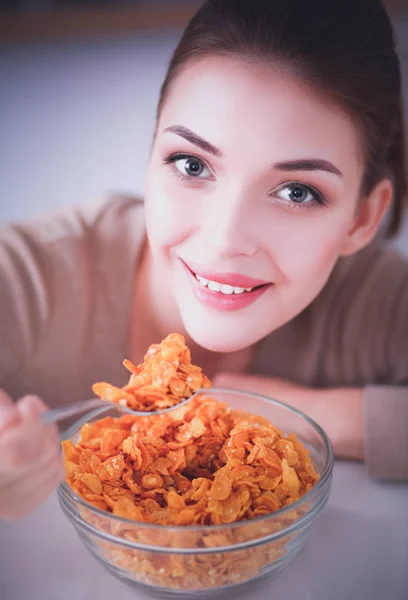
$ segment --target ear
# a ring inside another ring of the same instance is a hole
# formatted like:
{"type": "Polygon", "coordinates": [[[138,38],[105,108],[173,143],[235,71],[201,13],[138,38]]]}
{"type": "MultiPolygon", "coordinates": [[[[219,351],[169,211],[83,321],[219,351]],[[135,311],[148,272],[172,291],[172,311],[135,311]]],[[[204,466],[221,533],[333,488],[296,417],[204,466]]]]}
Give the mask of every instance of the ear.
{"type": "Polygon", "coordinates": [[[353,254],[369,244],[375,236],[386,212],[391,203],[393,196],[393,187],[392,182],[388,179],[384,179],[377,183],[371,192],[358,206],[353,225],[348,234],[341,255],[346,256],[353,254]]]}

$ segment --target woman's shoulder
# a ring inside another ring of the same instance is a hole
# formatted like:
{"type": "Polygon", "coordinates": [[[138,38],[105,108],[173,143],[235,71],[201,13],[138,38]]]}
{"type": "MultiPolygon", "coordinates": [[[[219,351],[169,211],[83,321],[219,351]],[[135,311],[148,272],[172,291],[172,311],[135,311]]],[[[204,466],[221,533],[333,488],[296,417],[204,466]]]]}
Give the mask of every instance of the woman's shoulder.
{"type": "Polygon", "coordinates": [[[368,246],[354,255],[340,260],[334,272],[334,279],[340,280],[344,277],[348,280],[363,277],[365,280],[377,283],[385,278],[391,281],[403,277],[408,273],[408,258],[394,248],[378,240],[368,246]]]}
{"type": "Polygon", "coordinates": [[[120,222],[128,223],[128,227],[133,227],[139,225],[139,229],[144,227],[144,203],[141,197],[123,194],[111,194],[93,199],[83,204],[65,207],[34,218],[5,223],[0,223],[0,241],[4,243],[20,236],[27,236],[34,240],[50,243],[63,239],[70,235],[78,237],[90,230],[95,230],[109,226],[113,231],[120,222]]]}
{"type": "Polygon", "coordinates": [[[71,207],[43,217],[23,222],[0,225],[0,339],[5,341],[0,352],[0,383],[26,361],[27,356],[40,353],[41,343],[46,349],[49,339],[70,339],[75,330],[77,337],[90,328],[89,322],[103,322],[109,305],[109,320],[120,323],[130,295],[131,278],[129,274],[134,268],[145,236],[143,203],[139,198],[121,195],[111,195],[78,207],[71,207]]]}
{"type": "Polygon", "coordinates": [[[408,260],[400,253],[379,243],[374,243],[357,254],[340,260],[323,292],[311,308],[314,322],[320,326],[322,352],[333,357],[331,370],[336,371],[340,363],[344,363],[344,369],[355,374],[356,381],[361,378],[367,382],[403,383],[408,381],[408,355],[407,351],[408,329],[408,260]]]}
{"type": "Polygon", "coordinates": [[[39,304],[41,297],[53,292],[55,294],[76,284],[80,288],[86,275],[88,281],[93,277],[109,278],[111,272],[114,280],[119,273],[126,272],[141,248],[145,235],[144,210],[143,201],[138,197],[114,194],[79,206],[70,207],[35,219],[0,225],[0,287],[5,295],[32,294],[39,304]]]}
{"type": "Polygon", "coordinates": [[[408,292],[408,259],[396,250],[379,242],[375,242],[354,255],[340,260],[335,269],[322,296],[323,301],[329,298],[334,299],[341,306],[343,299],[345,310],[355,312],[365,311],[370,307],[384,313],[385,309],[397,308],[401,295],[408,292]]]}
{"type": "Polygon", "coordinates": [[[45,278],[51,283],[50,279],[54,273],[70,273],[74,277],[80,277],[81,268],[86,268],[92,272],[95,261],[107,268],[119,259],[122,263],[131,258],[141,245],[144,238],[144,210],[143,201],[139,198],[125,195],[114,194],[77,206],[68,207],[34,219],[0,225],[0,269],[3,291],[7,280],[8,289],[12,289],[24,280],[27,282],[26,289],[34,286],[45,278]]]}
{"type": "Polygon", "coordinates": [[[143,201],[137,197],[115,194],[94,200],[79,206],[71,206],[33,219],[0,225],[0,269],[7,272],[10,286],[21,278],[34,276],[36,272],[49,275],[56,269],[74,269],[98,259],[120,252],[124,260],[133,253],[142,242],[144,235],[144,208],[143,201]]]}

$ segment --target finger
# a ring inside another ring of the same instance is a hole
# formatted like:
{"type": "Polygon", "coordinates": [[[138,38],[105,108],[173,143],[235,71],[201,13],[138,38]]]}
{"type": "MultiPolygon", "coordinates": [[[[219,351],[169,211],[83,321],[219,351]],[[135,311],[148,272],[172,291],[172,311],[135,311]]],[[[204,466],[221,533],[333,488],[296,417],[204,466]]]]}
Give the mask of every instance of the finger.
{"type": "Polygon", "coordinates": [[[12,399],[4,390],[0,389],[0,434],[4,431],[12,427],[21,421],[21,417],[12,399]]]}
{"type": "MultiPolygon", "coordinates": [[[[57,461],[62,465],[62,459],[59,440],[53,433],[47,433],[41,445],[40,452],[38,455],[30,456],[25,463],[21,464],[21,461],[17,462],[15,454],[10,457],[10,445],[3,453],[4,460],[3,468],[0,463],[0,490],[3,484],[12,485],[22,479],[31,477],[33,473],[39,473],[44,470],[46,470],[53,461],[57,461]],[[11,466],[11,461],[15,462],[11,466]]],[[[0,455],[2,455],[2,447],[0,443],[0,455]]]]}
{"type": "Polygon", "coordinates": [[[65,471],[62,458],[58,453],[50,456],[40,464],[36,465],[32,468],[14,475],[12,479],[7,477],[0,477],[0,498],[5,495],[10,496],[14,494],[19,497],[25,494],[29,494],[38,487],[41,486],[43,481],[46,480],[50,471],[58,468],[64,477],[65,471]]]}
{"type": "Polygon", "coordinates": [[[3,433],[0,437],[0,474],[8,471],[17,472],[31,466],[40,460],[43,453],[48,454],[59,447],[59,431],[56,424],[45,425],[39,416],[48,408],[38,396],[28,395],[19,400],[15,408],[20,420],[17,424],[4,428],[3,433]]]}
{"type": "Polygon", "coordinates": [[[0,517],[7,520],[23,517],[36,508],[52,493],[64,477],[64,473],[60,463],[56,462],[50,469],[43,473],[41,478],[33,478],[28,484],[22,494],[20,488],[15,488],[2,503],[1,493],[0,494],[0,517]]]}
{"type": "MultiPolygon", "coordinates": [[[[41,414],[48,410],[48,406],[38,396],[32,395],[27,395],[20,399],[17,403],[17,408],[19,412],[23,419],[27,419],[31,421],[36,420],[42,422],[41,418],[41,414]]],[[[53,424],[44,425],[45,429],[43,430],[52,431],[56,437],[59,433],[57,424],[53,423],[53,424]]]]}
{"type": "Polygon", "coordinates": [[[43,412],[47,410],[48,408],[44,402],[37,396],[33,395],[27,395],[18,400],[17,404],[17,408],[24,418],[34,418],[39,416],[43,412]]]}
{"type": "Polygon", "coordinates": [[[53,431],[49,434],[45,425],[39,420],[25,420],[17,425],[4,431],[0,437],[0,473],[12,473],[16,470],[22,469],[29,465],[33,464],[40,459],[44,445],[50,435],[55,439],[53,431]]]}

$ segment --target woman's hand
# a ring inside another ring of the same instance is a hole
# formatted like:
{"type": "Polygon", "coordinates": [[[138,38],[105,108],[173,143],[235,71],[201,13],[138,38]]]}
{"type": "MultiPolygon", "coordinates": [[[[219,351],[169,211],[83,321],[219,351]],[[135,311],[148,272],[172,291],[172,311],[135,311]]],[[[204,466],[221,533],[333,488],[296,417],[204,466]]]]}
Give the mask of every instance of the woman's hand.
{"type": "Polygon", "coordinates": [[[251,391],[286,403],[305,413],[318,423],[325,430],[333,445],[335,455],[339,458],[362,460],[364,456],[363,396],[363,389],[349,388],[318,389],[299,385],[276,378],[254,375],[231,373],[221,373],[211,380],[214,386],[251,391]]]}
{"type": "Polygon", "coordinates": [[[12,400],[4,391],[0,390],[0,518],[7,519],[13,519],[26,515],[43,502],[64,477],[63,463],[60,455],[58,430],[55,425],[45,425],[41,419],[41,413],[48,408],[37,396],[24,396],[15,405],[12,400]]]}

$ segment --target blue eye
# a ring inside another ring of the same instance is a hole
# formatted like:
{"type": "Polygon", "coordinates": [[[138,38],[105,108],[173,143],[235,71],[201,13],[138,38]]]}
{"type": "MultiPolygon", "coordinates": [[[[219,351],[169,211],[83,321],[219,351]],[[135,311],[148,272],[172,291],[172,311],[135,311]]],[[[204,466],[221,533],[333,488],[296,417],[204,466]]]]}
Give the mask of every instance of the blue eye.
{"type": "Polygon", "coordinates": [[[205,179],[211,178],[212,175],[209,169],[202,160],[194,156],[183,154],[174,154],[165,160],[165,164],[173,164],[178,173],[185,178],[194,178],[205,179]]]}
{"type": "Polygon", "coordinates": [[[312,187],[307,185],[295,182],[291,182],[283,185],[273,192],[273,196],[295,205],[302,205],[317,204],[324,205],[326,202],[322,194],[312,187]]]}

